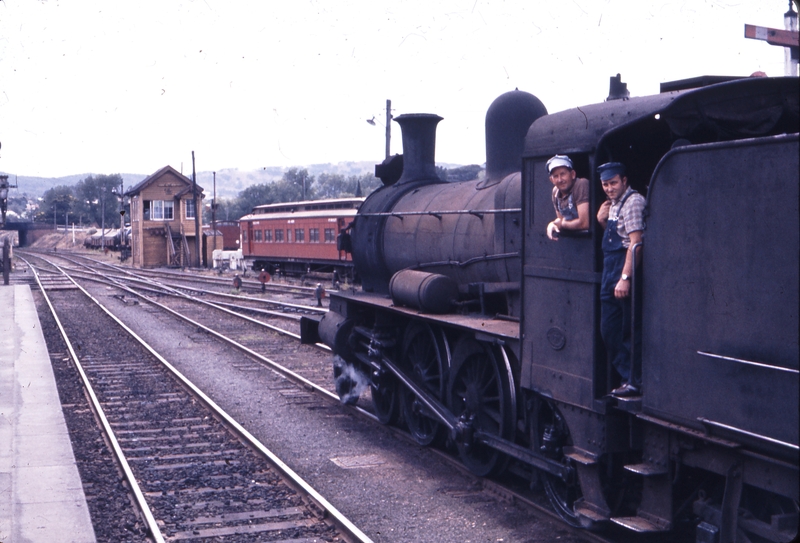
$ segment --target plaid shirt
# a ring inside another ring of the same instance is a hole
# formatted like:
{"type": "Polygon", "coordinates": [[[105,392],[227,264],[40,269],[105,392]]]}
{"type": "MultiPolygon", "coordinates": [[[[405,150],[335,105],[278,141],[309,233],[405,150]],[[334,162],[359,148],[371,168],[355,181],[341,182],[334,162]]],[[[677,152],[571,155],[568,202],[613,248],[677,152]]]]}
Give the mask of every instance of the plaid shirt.
{"type": "Polygon", "coordinates": [[[630,232],[643,231],[645,228],[643,213],[646,201],[644,197],[639,193],[635,193],[628,197],[621,209],[619,204],[632,189],[629,186],[628,189],[619,200],[613,201],[609,213],[609,220],[617,219],[617,233],[622,239],[622,243],[625,248],[630,247],[630,232]]]}

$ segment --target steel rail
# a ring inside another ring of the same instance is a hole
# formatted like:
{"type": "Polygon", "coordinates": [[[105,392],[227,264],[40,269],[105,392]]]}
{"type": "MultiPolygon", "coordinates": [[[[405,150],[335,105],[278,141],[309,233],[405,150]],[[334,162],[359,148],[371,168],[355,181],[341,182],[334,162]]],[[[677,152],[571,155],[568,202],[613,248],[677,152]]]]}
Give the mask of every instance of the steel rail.
{"type": "MultiPolygon", "coordinates": [[[[125,279],[131,282],[138,281],[148,285],[157,285],[163,288],[181,288],[185,290],[190,290],[194,292],[238,300],[244,300],[267,305],[273,305],[316,313],[326,313],[328,309],[323,309],[313,306],[260,298],[255,298],[247,296],[235,295],[189,287],[179,284],[154,281],[150,278],[141,276],[140,274],[132,272],[122,267],[117,266],[85,257],[80,257],[97,264],[109,267],[116,271],[135,278],[136,279],[125,279]]],[[[92,273],[98,274],[100,273],[83,263],[76,262],[72,259],[68,257],[60,255],[49,255],[69,261],[78,266],[81,266],[87,269],[92,273]]],[[[50,262],[42,256],[36,256],[48,263],[50,262]]],[[[121,278],[117,275],[113,277],[121,278]]]]}
{"type": "MultiPolygon", "coordinates": [[[[192,297],[180,291],[164,285],[159,285],[172,291],[172,295],[192,302],[211,307],[218,310],[249,322],[269,329],[281,334],[289,336],[300,341],[300,335],[295,333],[255,319],[214,303],[192,297]]],[[[314,344],[319,348],[324,350],[331,351],[328,346],[321,344],[314,344]]],[[[130,274],[134,276],[135,274],[130,274]]]]}
{"type": "MultiPolygon", "coordinates": [[[[143,291],[176,296],[185,294],[181,290],[236,300],[283,307],[305,311],[312,313],[327,313],[327,309],[317,307],[252,297],[247,296],[235,295],[187,287],[180,284],[164,284],[141,277],[137,274],[123,270],[126,275],[130,275],[133,279],[118,275],[103,274],[87,265],[59,255],[58,257],[88,270],[83,272],[75,268],[63,267],[72,271],[75,275],[91,274],[110,279],[115,278],[131,283],[142,283],[147,286],[134,287],[143,291]],[[157,285],[161,290],[148,288],[157,285]]],[[[256,308],[243,306],[221,302],[216,302],[221,306],[246,309],[254,312],[291,320],[299,320],[296,315],[256,308]]],[[[52,263],[44,257],[38,254],[34,257],[52,265],[52,263]]],[[[277,328],[275,331],[282,333],[282,329],[277,328]]],[[[114,266],[112,269],[118,270],[119,268],[114,266]]],[[[96,262],[102,265],[106,263],[96,262]]],[[[90,277],[83,278],[91,280],[90,277]]]]}
{"type": "MultiPolygon", "coordinates": [[[[140,270],[140,273],[158,276],[171,276],[181,279],[190,279],[197,282],[223,285],[229,285],[231,281],[217,277],[189,274],[182,272],[173,272],[166,270],[140,270]]],[[[286,285],[268,284],[265,289],[276,291],[291,291],[308,292],[313,293],[315,287],[309,287],[298,285],[286,285]]],[[[125,267],[105,262],[83,255],[76,255],[82,258],[98,264],[121,270],[125,270],[125,267]]],[[[254,288],[260,288],[261,283],[257,281],[246,280],[246,282],[252,284],[254,288]]]]}
{"type": "MultiPolygon", "coordinates": [[[[485,478],[477,477],[458,459],[445,451],[429,447],[428,449],[457,469],[466,476],[475,478],[491,493],[506,496],[511,502],[516,501],[546,515],[552,519],[563,522],[556,512],[545,506],[540,505],[528,497],[506,486],[485,478]]],[[[297,377],[300,383],[322,392],[324,396],[341,404],[338,397],[269,359],[256,354],[251,354],[245,346],[244,351],[269,365],[281,373],[287,372],[286,375],[291,378],[297,377]]],[[[577,536],[601,543],[609,543],[612,541],[593,531],[574,528],[564,523],[565,528],[575,532],[577,536]]],[[[411,435],[403,429],[393,426],[382,425],[395,435],[412,443],[416,443],[411,435]]],[[[147,302],[162,308],[180,318],[201,328],[205,327],[147,298],[147,302]]],[[[375,415],[357,406],[347,406],[352,408],[359,414],[366,417],[375,422],[379,422],[375,415]]],[[[94,279],[105,284],[110,282],[94,279]]],[[[121,286],[125,290],[130,290],[121,286]]]]}
{"type": "MultiPolygon", "coordinates": [[[[227,336],[190,318],[171,308],[137,292],[124,284],[111,280],[115,287],[130,293],[186,322],[243,352],[267,365],[285,376],[306,387],[316,391],[331,399],[339,400],[338,396],[319,386],[275,361],[268,358],[227,336]]],[[[287,335],[299,340],[299,335],[285,330],[280,330],[287,335]]],[[[252,320],[245,316],[238,315],[225,309],[225,311],[235,316],[248,320],[252,320]]],[[[255,323],[270,327],[266,323],[255,321],[255,323]]],[[[374,418],[372,414],[362,410],[367,415],[374,418]]],[[[331,348],[325,346],[326,351],[331,348]]],[[[73,283],[78,284],[73,279],[73,283]]]]}
{"type": "MultiPolygon", "coordinates": [[[[314,313],[325,313],[328,309],[321,309],[317,307],[274,300],[248,297],[249,296],[234,295],[185,286],[179,283],[173,283],[161,281],[156,281],[143,277],[136,273],[114,266],[113,269],[135,278],[139,281],[149,284],[157,284],[163,288],[180,289],[189,290],[198,293],[239,300],[245,300],[268,305],[275,305],[283,307],[308,311],[314,313]]],[[[100,262],[100,264],[108,264],[100,262]]]]}
{"type": "MultiPolygon", "coordinates": [[[[68,274],[62,271],[66,277],[105,313],[146,349],[188,390],[224,421],[231,430],[250,447],[257,451],[288,478],[290,482],[298,486],[328,514],[336,526],[354,541],[364,543],[372,543],[371,539],[359,529],[301,477],[231,416],[163,357],[159,353],[68,274]]],[[[261,360],[269,360],[244,346],[160,304],[154,304],[222,339],[261,360]]],[[[338,397],[274,362],[270,361],[272,366],[280,367],[316,390],[338,401],[338,397]]],[[[165,541],[161,535],[159,543],[165,541]]],[[[71,353],[75,354],[70,346],[71,353]]]]}
{"type": "MultiPolygon", "coordinates": [[[[82,275],[91,274],[83,279],[98,282],[124,290],[135,296],[142,298],[155,305],[162,305],[141,293],[141,291],[151,291],[158,295],[165,295],[187,300],[191,302],[206,305],[218,310],[249,322],[295,339],[300,340],[300,335],[242,314],[217,304],[191,297],[177,290],[161,286],[162,290],[157,290],[144,287],[133,288],[120,282],[111,276],[100,273],[87,267],[89,272],[72,272],[76,275],[82,275]],[[96,275],[105,279],[100,279],[96,275]]],[[[285,318],[292,318],[283,314],[270,312],[256,308],[237,308],[266,314],[275,315],[285,318]]],[[[311,346],[330,353],[330,348],[326,345],[319,343],[311,346]]],[[[56,266],[42,256],[37,257],[51,265],[56,266]]],[[[160,307],[168,309],[165,305],[160,307]]]]}
{"type": "Polygon", "coordinates": [[[138,507],[149,531],[156,543],[166,543],[164,538],[139,486],[99,401],[68,336],[43,285],[35,268],[26,260],[18,254],[18,257],[30,267],[44,299],[48,306],[78,372],[89,397],[91,405],[106,435],[119,465],[122,470],[134,496],[138,507]]]}

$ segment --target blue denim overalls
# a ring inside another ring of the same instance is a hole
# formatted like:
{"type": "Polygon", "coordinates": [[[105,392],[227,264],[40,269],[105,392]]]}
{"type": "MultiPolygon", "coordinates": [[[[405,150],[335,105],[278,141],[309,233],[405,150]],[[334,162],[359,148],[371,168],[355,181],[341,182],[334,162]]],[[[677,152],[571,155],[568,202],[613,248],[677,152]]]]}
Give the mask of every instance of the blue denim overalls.
{"type": "MultiPolygon", "coordinates": [[[[636,386],[640,386],[640,365],[637,364],[636,375],[631,376],[631,297],[620,299],[615,298],[614,293],[616,285],[620,279],[626,258],[627,249],[622,245],[622,239],[617,231],[618,218],[609,219],[603,237],[602,245],[604,260],[601,288],[601,332],[608,354],[608,358],[622,378],[623,382],[628,382],[636,386]]],[[[623,197],[618,208],[620,212],[626,200],[637,191],[630,190],[623,197]]],[[[642,335],[637,333],[637,354],[642,335]]]]}
{"type": "Polygon", "coordinates": [[[559,191],[555,191],[554,195],[556,200],[557,206],[559,212],[562,216],[565,221],[569,220],[573,220],[578,218],[578,212],[576,207],[573,201],[573,195],[571,192],[568,198],[567,208],[561,208],[560,201],[557,195],[559,191]]]}

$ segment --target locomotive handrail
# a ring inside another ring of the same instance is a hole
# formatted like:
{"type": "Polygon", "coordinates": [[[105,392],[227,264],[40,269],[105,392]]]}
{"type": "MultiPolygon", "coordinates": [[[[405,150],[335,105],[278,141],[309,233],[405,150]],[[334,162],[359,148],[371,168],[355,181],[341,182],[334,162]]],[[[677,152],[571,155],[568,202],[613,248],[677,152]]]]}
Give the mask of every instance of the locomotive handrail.
{"type": "Polygon", "coordinates": [[[422,263],[420,263],[410,269],[419,269],[428,267],[445,266],[451,266],[464,267],[479,262],[495,260],[500,260],[510,258],[520,257],[520,251],[515,252],[503,253],[474,257],[462,262],[463,261],[450,260],[422,263]]]}
{"type": "Polygon", "coordinates": [[[359,213],[358,216],[371,217],[394,217],[401,218],[405,216],[434,216],[438,218],[442,215],[464,215],[469,214],[479,216],[483,214],[494,214],[517,213],[521,213],[521,208],[507,208],[503,209],[475,210],[449,210],[427,211],[412,211],[390,212],[369,212],[359,213]]]}
{"type": "Polygon", "coordinates": [[[795,451],[800,450],[800,446],[790,443],[782,441],[759,434],[754,433],[746,430],[701,417],[697,417],[697,420],[704,425],[719,428],[767,442],[773,444],[788,448],[795,451]]]}
{"type": "MultiPolygon", "coordinates": [[[[632,260],[631,295],[631,381],[636,374],[642,379],[641,364],[641,359],[637,360],[636,351],[636,323],[637,319],[636,314],[636,292],[637,280],[636,251],[642,247],[642,241],[634,244],[630,247],[632,260]],[[635,372],[638,368],[638,374],[635,372]]],[[[643,382],[639,383],[640,395],[643,388],[643,382]]]]}
{"type": "Polygon", "coordinates": [[[711,358],[735,362],[753,366],[796,374],[800,374],[800,370],[769,364],[741,359],[702,351],[697,351],[697,354],[711,358]]]}

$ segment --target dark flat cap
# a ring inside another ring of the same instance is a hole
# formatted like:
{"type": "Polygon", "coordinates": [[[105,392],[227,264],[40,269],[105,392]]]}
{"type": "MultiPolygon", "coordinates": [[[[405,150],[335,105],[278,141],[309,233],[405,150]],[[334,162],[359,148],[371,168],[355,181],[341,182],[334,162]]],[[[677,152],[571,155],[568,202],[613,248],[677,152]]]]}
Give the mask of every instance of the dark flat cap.
{"type": "Polygon", "coordinates": [[[624,177],[626,173],[625,165],[619,162],[610,162],[602,165],[597,168],[601,181],[606,181],[612,178],[617,175],[620,175],[620,177],[624,177]]]}

